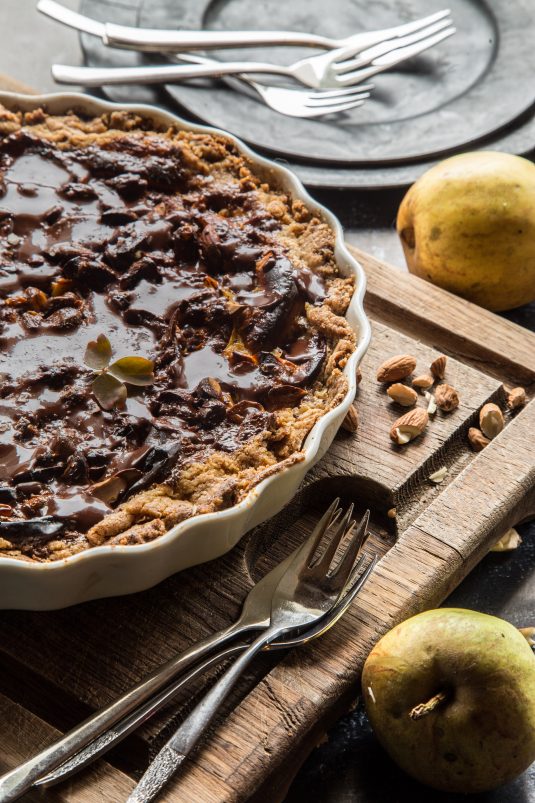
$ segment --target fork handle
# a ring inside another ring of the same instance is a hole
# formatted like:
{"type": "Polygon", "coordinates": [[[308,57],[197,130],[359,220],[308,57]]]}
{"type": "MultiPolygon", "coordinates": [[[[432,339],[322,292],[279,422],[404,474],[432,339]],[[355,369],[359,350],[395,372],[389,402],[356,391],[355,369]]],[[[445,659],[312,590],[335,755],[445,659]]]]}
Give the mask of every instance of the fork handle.
{"type": "Polygon", "coordinates": [[[0,803],[7,803],[15,800],[28,790],[39,779],[57,768],[134,711],[139,706],[167,685],[178,675],[194,664],[202,660],[214,650],[252,629],[238,622],[195,645],[185,652],[169,661],[105,708],[101,709],[70,731],[47,748],[19,766],[0,777],[0,803]]]}
{"type": "Polygon", "coordinates": [[[260,62],[249,62],[219,62],[215,64],[203,65],[166,65],[102,68],[53,64],[52,69],[52,75],[56,82],[66,84],[77,84],[85,86],[120,85],[135,83],[147,84],[172,82],[196,78],[213,77],[243,73],[262,73],[282,75],[290,75],[288,68],[278,65],[260,62]]]}
{"type": "Polygon", "coordinates": [[[127,803],[148,803],[154,799],[168,781],[175,773],[195,746],[212,721],[215,715],[241,675],[253,658],[265,645],[279,637],[284,629],[279,626],[271,626],[261,633],[212,687],[185,719],[174,734],[163,747],[151,763],[135,788],[128,798],[127,803]]]}
{"type": "Polygon", "coordinates": [[[319,35],[287,31],[198,31],[137,28],[110,23],[106,23],[103,40],[106,45],[133,49],[148,52],[175,52],[179,50],[213,49],[264,46],[301,46],[331,49],[337,44],[335,40],[319,35]]]}

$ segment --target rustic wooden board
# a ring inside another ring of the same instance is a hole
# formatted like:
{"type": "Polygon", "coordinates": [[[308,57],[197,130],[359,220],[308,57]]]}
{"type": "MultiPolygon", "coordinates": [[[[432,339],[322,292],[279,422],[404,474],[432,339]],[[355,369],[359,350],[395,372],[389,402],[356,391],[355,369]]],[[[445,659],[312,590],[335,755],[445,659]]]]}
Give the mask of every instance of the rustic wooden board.
{"type": "MultiPolygon", "coordinates": [[[[372,508],[370,549],[384,556],[369,583],[344,619],[322,639],[294,653],[262,656],[244,679],[201,749],[161,798],[182,803],[234,803],[247,800],[277,803],[309,751],[358,695],[358,681],[365,656],[383,632],[408,615],[440,603],[506,528],[535,513],[534,400],[508,421],[504,432],[479,455],[467,447],[466,432],[484,401],[504,402],[503,383],[525,385],[531,398],[535,393],[535,334],[358,252],[368,276],[367,310],[373,323],[373,342],[364,361],[357,400],[361,424],[356,435],[340,433],[325,458],[314,468],[291,505],[274,519],[248,534],[231,553],[214,562],[177,574],[154,589],[126,598],[99,601],[53,613],[1,612],[0,621],[0,771],[21,761],[129,686],[168,657],[233,620],[250,585],[303,539],[323,506],[336,494],[355,502],[359,511],[372,508]],[[423,371],[440,351],[449,355],[447,379],[461,392],[461,407],[449,416],[438,412],[423,439],[399,449],[387,437],[390,424],[402,411],[390,402],[375,381],[376,368],[385,358],[400,352],[413,353],[423,371]],[[449,468],[445,482],[435,487],[427,477],[443,464],[449,468]],[[395,521],[385,514],[394,506],[398,512],[395,521]]],[[[27,800],[121,803],[148,761],[203,689],[198,683],[89,771],[45,794],[29,794],[27,800]]]]}
{"type": "MultiPolygon", "coordinates": [[[[369,278],[368,311],[373,321],[373,342],[362,366],[363,378],[357,398],[361,424],[356,435],[340,433],[325,458],[313,469],[292,505],[273,520],[249,533],[233,551],[219,560],[177,575],[154,589],[128,598],[98,601],[55,613],[3,612],[0,618],[0,711],[6,711],[0,731],[0,746],[6,764],[13,764],[53,737],[53,727],[64,731],[183,647],[233,620],[250,585],[304,537],[321,508],[335,493],[373,511],[369,548],[385,555],[359,599],[339,625],[317,642],[285,656],[274,654],[260,658],[227,705],[228,717],[218,725],[180,777],[172,783],[162,800],[213,803],[248,800],[279,801],[302,760],[333,721],[356,699],[363,659],[380,635],[405,616],[439,603],[472,567],[504,529],[535,512],[535,464],[531,442],[535,428],[535,401],[509,420],[503,433],[477,456],[467,447],[466,432],[485,400],[504,401],[502,382],[523,382],[531,394],[535,388],[535,336],[521,328],[360,254],[369,278]],[[447,377],[461,392],[461,406],[453,414],[438,413],[421,440],[400,449],[387,437],[391,421],[401,413],[375,381],[376,367],[387,357],[400,352],[413,353],[423,371],[439,351],[450,354],[447,377]],[[435,487],[427,477],[443,464],[449,469],[445,482],[435,487]],[[398,510],[395,521],[385,515],[392,506],[398,510]]],[[[179,718],[192,706],[201,688],[198,684],[117,749],[103,762],[49,799],[91,801],[98,794],[118,803],[126,797],[131,777],[137,777],[179,718]]]]}

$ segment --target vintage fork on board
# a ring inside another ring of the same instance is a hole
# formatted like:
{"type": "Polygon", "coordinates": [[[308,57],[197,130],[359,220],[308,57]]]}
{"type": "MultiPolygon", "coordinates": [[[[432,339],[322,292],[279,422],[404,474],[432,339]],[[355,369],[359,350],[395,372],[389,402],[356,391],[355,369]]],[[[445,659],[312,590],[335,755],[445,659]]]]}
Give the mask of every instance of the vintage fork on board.
{"type": "Polygon", "coordinates": [[[363,557],[358,557],[366,532],[368,515],[365,515],[356,530],[351,507],[333,532],[327,533],[328,543],[319,557],[315,557],[320,543],[329,527],[331,517],[324,517],[320,524],[297,552],[280,580],[272,598],[270,624],[252,643],[214,685],[190,713],[156,756],[129,797],[127,803],[148,803],[153,800],[195,747],[240,676],[258,652],[275,641],[314,625],[332,610],[344,589],[352,572],[362,566],[363,557]],[[335,556],[342,542],[351,533],[351,537],[344,547],[340,559],[336,561],[335,556]]]}
{"type": "Polygon", "coordinates": [[[455,33],[456,29],[446,19],[416,33],[402,38],[376,45],[360,52],[356,59],[354,48],[343,48],[332,50],[326,53],[301,59],[288,66],[266,62],[238,61],[219,62],[207,65],[168,64],[125,67],[92,67],[52,64],[52,77],[59,83],[89,86],[168,83],[196,78],[243,74],[269,74],[285,76],[314,89],[332,89],[354,86],[436,45],[455,33]]]}
{"type": "MultiPolygon", "coordinates": [[[[233,647],[228,645],[231,640],[268,627],[270,619],[271,599],[280,579],[298,552],[299,548],[260,580],[251,590],[244,603],[241,615],[237,621],[224,630],[211,636],[169,661],[111,704],[93,715],[40,753],[0,778],[0,803],[15,800],[35,783],[52,784],[76,772],[97,758],[126,736],[169,701],[184,684],[220,660],[246,648],[247,644],[241,643],[233,647]],[[183,672],[195,665],[185,677],[183,672]],[[216,647],[220,651],[213,656],[216,647]]],[[[343,594],[329,616],[301,634],[289,637],[270,644],[270,649],[286,648],[303,643],[319,635],[343,614],[372,571],[378,558],[374,556],[362,573],[343,594]]],[[[335,500],[315,528],[313,535],[317,535],[335,522],[339,514],[337,510],[339,500],[335,500]]],[[[368,516],[366,515],[363,526],[365,531],[368,516]]]]}
{"type": "MultiPolygon", "coordinates": [[[[47,775],[40,778],[34,785],[48,787],[62,781],[78,772],[114,747],[175,697],[179,690],[212,667],[224,660],[242,652],[249,646],[248,642],[238,642],[222,648],[215,654],[196,666],[189,672],[176,680],[110,729],[97,738],[81,751],[47,775]]],[[[366,567],[349,586],[328,616],[320,621],[314,626],[295,638],[286,638],[269,645],[269,650],[273,651],[292,648],[308,642],[320,636],[343,615],[367,580],[378,560],[378,555],[374,555],[369,561],[366,567]]]]}
{"type": "Polygon", "coordinates": [[[106,45],[148,52],[171,52],[242,47],[272,46],[304,46],[324,49],[353,48],[353,55],[374,45],[414,33],[450,16],[450,9],[444,9],[422,18],[387,29],[357,33],[341,39],[335,39],[320,35],[290,31],[200,31],[151,29],[100,22],[66,8],[54,0],[38,0],[37,9],[44,14],[70,27],[101,38],[106,45]]]}

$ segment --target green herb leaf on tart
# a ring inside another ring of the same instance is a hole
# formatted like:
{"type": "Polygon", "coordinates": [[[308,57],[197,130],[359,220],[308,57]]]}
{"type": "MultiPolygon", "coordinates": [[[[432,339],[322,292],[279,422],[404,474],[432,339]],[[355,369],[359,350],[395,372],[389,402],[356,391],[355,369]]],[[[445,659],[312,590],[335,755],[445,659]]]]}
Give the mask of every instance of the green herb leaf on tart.
{"type": "Polygon", "coordinates": [[[118,380],[132,385],[141,386],[145,386],[153,383],[155,378],[153,373],[154,365],[152,360],[146,358],[134,356],[127,356],[117,360],[108,367],[108,372],[118,380]]]}
{"type": "Polygon", "coordinates": [[[90,341],[87,346],[84,357],[84,361],[85,365],[94,370],[103,370],[108,366],[112,355],[112,348],[109,340],[104,334],[100,334],[95,341],[90,341]]]}
{"type": "Polygon", "coordinates": [[[116,407],[122,407],[126,401],[127,395],[127,388],[123,383],[108,373],[105,372],[98,375],[92,383],[92,391],[99,405],[105,410],[110,410],[116,407]]]}

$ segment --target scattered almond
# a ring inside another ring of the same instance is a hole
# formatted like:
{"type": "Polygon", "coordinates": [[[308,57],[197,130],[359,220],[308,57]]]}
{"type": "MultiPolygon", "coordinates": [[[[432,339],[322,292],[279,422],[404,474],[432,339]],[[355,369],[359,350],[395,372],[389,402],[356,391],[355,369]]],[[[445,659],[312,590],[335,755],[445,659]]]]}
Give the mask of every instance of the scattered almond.
{"type": "Polygon", "coordinates": [[[417,388],[425,390],[431,387],[434,383],[434,377],[430,374],[424,374],[416,377],[412,380],[412,385],[417,388]]]}
{"type": "Polygon", "coordinates": [[[359,419],[357,410],[354,405],[351,405],[348,410],[344,419],[341,426],[346,431],[351,433],[355,433],[358,429],[359,423],[359,419]]]}
{"type": "Polygon", "coordinates": [[[361,384],[360,383],[362,380],[362,373],[360,368],[357,368],[356,376],[357,384],[361,384]]]}
{"type": "Polygon", "coordinates": [[[508,395],[507,400],[508,407],[512,410],[517,409],[524,406],[527,402],[527,398],[526,393],[523,387],[515,387],[510,391],[508,395]]]}
{"type": "Polygon", "coordinates": [[[435,378],[444,379],[447,360],[447,357],[444,355],[440,355],[431,363],[430,368],[432,374],[435,378]]]}
{"type": "Polygon", "coordinates": [[[495,403],[488,403],[483,406],[480,412],[479,417],[480,428],[485,436],[491,440],[499,434],[504,429],[504,418],[501,410],[495,403]]]}
{"type": "Polygon", "coordinates": [[[514,528],[510,528],[496,543],[491,549],[490,551],[495,552],[511,551],[517,548],[523,542],[518,532],[514,528]]]}
{"type": "Polygon", "coordinates": [[[428,479],[434,483],[438,484],[442,482],[445,478],[448,472],[448,468],[446,466],[442,466],[442,467],[430,475],[429,475],[428,479]]]}
{"type": "Polygon", "coordinates": [[[401,383],[394,383],[387,390],[387,395],[394,401],[400,405],[410,407],[414,405],[418,398],[416,391],[409,387],[401,383]]]}
{"type": "Polygon", "coordinates": [[[383,363],[378,370],[377,375],[377,381],[382,383],[387,382],[394,382],[410,375],[414,370],[416,366],[416,359],[410,355],[396,355],[383,363]]]}
{"type": "Polygon", "coordinates": [[[427,412],[420,408],[415,408],[396,420],[392,425],[390,432],[390,436],[393,441],[400,445],[405,444],[419,436],[423,432],[427,425],[429,418],[427,412]]]}
{"type": "Polygon", "coordinates": [[[435,398],[431,393],[425,391],[425,397],[428,403],[427,411],[430,416],[432,416],[436,413],[437,409],[435,398]]]}
{"type": "Polygon", "coordinates": [[[451,385],[444,383],[437,386],[435,393],[435,397],[436,405],[443,411],[449,412],[457,408],[459,404],[459,397],[457,391],[451,385]]]}
{"type": "Polygon", "coordinates": [[[387,516],[392,519],[396,518],[397,514],[397,511],[395,507],[391,507],[387,512],[387,516]]]}
{"type": "Polygon", "coordinates": [[[480,451],[487,446],[491,441],[482,433],[480,429],[474,427],[470,427],[468,431],[468,439],[474,451],[480,451]]]}
{"type": "Polygon", "coordinates": [[[525,637],[528,643],[531,647],[535,647],[535,627],[527,627],[523,628],[519,628],[519,632],[525,637]]]}

